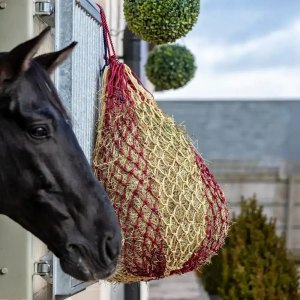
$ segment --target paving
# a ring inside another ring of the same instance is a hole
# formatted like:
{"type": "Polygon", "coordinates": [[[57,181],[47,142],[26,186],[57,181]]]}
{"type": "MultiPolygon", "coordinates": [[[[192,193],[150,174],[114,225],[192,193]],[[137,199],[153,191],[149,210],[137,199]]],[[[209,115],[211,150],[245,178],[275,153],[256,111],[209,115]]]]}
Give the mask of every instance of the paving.
{"type": "Polygon", "coordinates": [[[165,279],[150,282],[149,287],[149,300],[209,300],[209,298],[203,287],[199,282],[197,278],[193,272],[187,274],[179,276],[175,276],[169,277],[165,279]]]}

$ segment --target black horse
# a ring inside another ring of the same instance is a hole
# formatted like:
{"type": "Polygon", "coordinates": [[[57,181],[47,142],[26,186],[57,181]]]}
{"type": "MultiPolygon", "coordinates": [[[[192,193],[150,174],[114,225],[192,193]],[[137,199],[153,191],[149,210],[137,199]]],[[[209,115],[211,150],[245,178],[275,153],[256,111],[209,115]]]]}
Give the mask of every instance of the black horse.
{"type": "Polygon", "coordinates": [[[84,155],[72,130],[69,118],[58,96],[55,88],[49,76],[61,62],[65,60],[75,47],[75,41],[63,50],[33,58],[39,47],[51,30],[48,27],[38,36],[16,47],[10,52],[0,54],[0,213],[8,216],[41,239],[60,260],[64,271],[80,280],[87,281],[106,278],[112,275],[116,268],[121,242],[121,237],[119,225],[115,212],[103,188],[94,176],[91,168],[84,155]]]}

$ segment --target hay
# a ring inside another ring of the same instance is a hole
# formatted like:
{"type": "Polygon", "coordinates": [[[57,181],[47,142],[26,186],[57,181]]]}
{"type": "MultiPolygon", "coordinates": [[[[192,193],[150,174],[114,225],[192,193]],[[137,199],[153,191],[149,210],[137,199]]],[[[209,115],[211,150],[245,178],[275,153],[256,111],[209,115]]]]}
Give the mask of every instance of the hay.
{"type": "Polygon", "coordinates": [[[97,177],[104,185],[118,215],[122,230],[123,244],[118,273],[110,280],[118,282],[128,282],[145,281],[190,271],[208,262],[213,254],[221,247],[227,234],[229,223],[228,207],[222,192],[200,156],[195,150],[184,129],[177,125],[174,120],[161,111],[150,93],[144,89],[126,65],[119,64],[106,69],[103,76],[102,106],[94,155],[94,166],[97,177]]]}

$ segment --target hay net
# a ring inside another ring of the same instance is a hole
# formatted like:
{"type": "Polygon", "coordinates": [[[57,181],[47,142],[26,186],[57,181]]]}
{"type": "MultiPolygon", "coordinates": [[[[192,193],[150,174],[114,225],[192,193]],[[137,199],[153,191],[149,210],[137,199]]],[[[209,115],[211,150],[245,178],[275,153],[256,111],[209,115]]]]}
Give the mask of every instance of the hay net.
{"type": "MultiPolygon", "coordinates": [[[[97,176],[104,186],[113,203],[121,225],[123,243],[118,273],[110,280],[120,282],[146,281],[176,274],[180,274],[191,271],[207,263],[223,244],[229,227],[228,205],[219,186],[183,129],[170,117],[161,111],[150,93],[146,90],[127,66],[117,61],[114,54],[109,54],[109,66],[104,70],[101,104],[101,112],[94,155],[94,167],[97,176]]],[[[102,8],[101,10],[106,46],[110,43],[108,30],[102,8]]]]}

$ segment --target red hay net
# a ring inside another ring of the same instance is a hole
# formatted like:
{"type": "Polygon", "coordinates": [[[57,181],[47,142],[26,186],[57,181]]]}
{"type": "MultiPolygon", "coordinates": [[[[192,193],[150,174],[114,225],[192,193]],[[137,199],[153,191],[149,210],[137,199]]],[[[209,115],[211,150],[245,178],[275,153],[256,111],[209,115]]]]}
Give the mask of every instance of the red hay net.
{"type": "MultiPolygon", "coordinates": [[[[138,81],[127,66],[117,61],[114,51],[110,54],[109,67],[104,71],[102,102],[102,108],[95,151],[94,166],[96,174],[104,186],[112,201],[120,222],[123,238],[123,244],[119,270],[113,281],[130,282],[161,278],[169,275],[189,272],[207,263],[223,244],[228,231],[229,221],[228,205],[220,188],[201,157],[195,150],[191,142],[182,129],[159,109],[152,96],[138,81]]],[[[101,12],[106,45],[111,44],[110,37],[103,10],[101,12]]]]}

